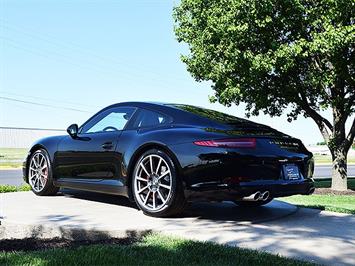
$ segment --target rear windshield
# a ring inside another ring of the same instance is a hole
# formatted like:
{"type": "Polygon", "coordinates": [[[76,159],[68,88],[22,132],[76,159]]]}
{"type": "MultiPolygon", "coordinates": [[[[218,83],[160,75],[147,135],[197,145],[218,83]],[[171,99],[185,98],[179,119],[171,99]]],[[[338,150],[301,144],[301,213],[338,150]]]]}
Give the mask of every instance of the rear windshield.
{"type": "MultiPolygon", "coordinates": [[[[264,125],[230,115],[220,112],[195,106],[179,104],[170,104],[168,105],[194,114],[217,122],[230,125],[232,129],[230,132],[231,135],[244,135],[281,136],[283,137],[288,136],[276,130],[264,125]]],[[[212,131],[216,131],[216,129],[209,129],[212,131]]]]}
{"type": "Polygon", "coordinates": [[[236,124],[248,122],[248,120],[247,120],[230,115],[220,112],[213,110],[203,108],[189,105],[177,104],[170,104],[168,105],[194,114],[202,117],[217,121],[222,123],[231,124],[238,123],[236,124]]]}

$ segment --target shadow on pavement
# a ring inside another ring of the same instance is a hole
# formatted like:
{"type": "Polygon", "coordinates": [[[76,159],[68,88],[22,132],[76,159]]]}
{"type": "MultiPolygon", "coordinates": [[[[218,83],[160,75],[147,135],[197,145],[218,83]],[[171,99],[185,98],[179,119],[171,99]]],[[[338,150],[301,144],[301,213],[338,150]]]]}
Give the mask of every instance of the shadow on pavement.
{"type": "Polygon", "coordinates": [[[32,229],[32,236],[24,239],[0,239],[0,251],[8,252],[17,251],[30,251],[47,249],[58,248],[73,248],[81,246],[97,244],[104,244],[131,245],[142,240],[144,236],[152,232],[149,230],[140,232],[132,230],[126,231],[124,237],[119,238],[113,237],[108,233],[104,231],[97,231],[81,229],[68,229],[60,228],[62,237],[46,238],[41,237],[46,230],[43,226],[39,226],[32,229]]]}
{"type": "MultiPolygon", "coordinates": [[[[185,218],[194,218],[202,220],[229,221],[241,223],[260,223],[282,218],[297,212],[297,207],[293,205],[275,200],[265,206],[254,208],[238,206],[231,202],[198,202],[190,204],[186,210],[181,214],[167,219],[171,220],[185,218]]],[[[58,195],[97,202],[123,206],[139,210],[135,203],[129,201],[126,197],[90,192],[65,189],[58,195]]]]}
{"type": "Polygon", "coordinates": [[[62,196],[69,197],[86,200],[91,201],[98,202],[115,205],[119,205],[121,206],[133,208],[138,210],[138,208],[135,203],[129,201],[128,198],[122,196],[112,195],[100,193],[84,191],[68,189],[61,189],[59,193],[58,192],[58,196],[62,196]]]}

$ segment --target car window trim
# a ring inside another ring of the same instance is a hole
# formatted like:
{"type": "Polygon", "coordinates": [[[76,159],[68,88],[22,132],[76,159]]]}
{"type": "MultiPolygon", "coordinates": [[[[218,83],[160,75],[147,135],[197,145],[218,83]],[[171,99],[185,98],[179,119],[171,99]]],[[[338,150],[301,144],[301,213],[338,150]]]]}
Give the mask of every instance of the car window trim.
{"type": "Polygon", "coordinates": [[[132,119],[135,115],[138,109],[137,107],[131,106],[114,106],[116,107],[106,108],[98,112],[89,119],[82,125],[80,127],[78,131],[78,135],[89,135],[101,133],[116,132],[121,132],[125,130],[132,119]],[[82,130],[84,127],[86,125],[93,119],[104,112],[105,112],[111,109],[115,109],[117,108],[130,108],[134,109],[131,117],[126,123],[123,129],[115,131],[102,131],[87,133],[82,133],[82,130]]]}
{"type": "Polygon", "coordinates": [[[139,107],[137,109],[132,116],[129,122],[129,129],[128,126],[128,122],[126,125],[128,130],[136,130],[149,128],[154,127],[158,127],[170,124],[172,124],[174,120],[173,117],[167,114],[160,111],[149,109],[151,108],[139,107]],[[135,127],[133,127],[134,122],[136,121],[137,117],[137,116],[141,113],[139,112],[143,110],[154,112],[166,117],[168,117],[169,120],[170,121],[164,124],[161,124],[153,126],[135,127]]]}

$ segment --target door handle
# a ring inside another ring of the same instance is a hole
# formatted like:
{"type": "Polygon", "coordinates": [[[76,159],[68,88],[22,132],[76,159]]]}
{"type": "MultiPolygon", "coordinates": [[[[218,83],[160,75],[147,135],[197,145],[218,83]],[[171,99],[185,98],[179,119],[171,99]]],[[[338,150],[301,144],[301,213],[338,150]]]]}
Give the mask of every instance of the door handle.
{"type": "Polygon", "coordinates": [[[106,150],[112,149],[113,147],[113,143],[111,142],[106,142],[102,144],[102,148],[106,150]]]}

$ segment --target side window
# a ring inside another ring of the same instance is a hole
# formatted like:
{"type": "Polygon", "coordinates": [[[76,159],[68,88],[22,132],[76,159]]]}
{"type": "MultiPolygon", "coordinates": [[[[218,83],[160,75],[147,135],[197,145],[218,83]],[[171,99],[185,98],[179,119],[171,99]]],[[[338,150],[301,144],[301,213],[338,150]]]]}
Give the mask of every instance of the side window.
{"type": "Polygon", "coordinates": [[[117,108],[112,108],[105,111],[99,114],[86,123],[82,129],[80,133],[92,133],[103,132],[116,131],[123,130],[125,126],[131,117],[135,110],[135,108],[127,107],[115,107],[117,108]]]}
{"type": "Polygon", "coordinates": [[[171,121],[170,117],[167,116],[153,111],[142,109],[141,109],[134,123],[133,127],[136,128],[140,128],[156,126],[169,123],[171,121]]]}

